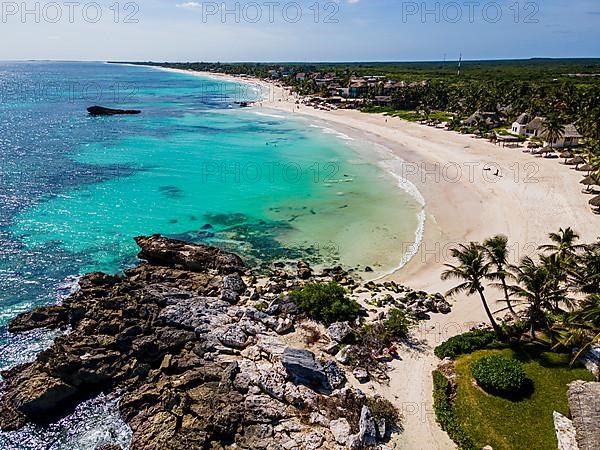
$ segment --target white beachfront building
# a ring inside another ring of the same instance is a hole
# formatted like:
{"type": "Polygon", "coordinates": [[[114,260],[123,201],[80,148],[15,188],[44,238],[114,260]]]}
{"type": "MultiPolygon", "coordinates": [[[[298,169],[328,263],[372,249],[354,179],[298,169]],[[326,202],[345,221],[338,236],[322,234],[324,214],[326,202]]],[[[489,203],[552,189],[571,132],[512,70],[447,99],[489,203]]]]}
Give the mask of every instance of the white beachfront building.
{"type": "MultiPolygon", "coordinates": [[[[546,118],[540,117],[532,117],[527,114],[521,114],[512,125],[512,133],[530,138],[531,137],[543,137],[543,125],[546,118]]],[[[565,130],[563,135],[552,143],[552,147],[556,148],[573,147],[579,145],[581,140],[583,137],[577,130],[573,124],[568,124],[564,126],[565,130]]],[[[550,142],[545,141],[544,146],[550,146],[550,142]]]]}

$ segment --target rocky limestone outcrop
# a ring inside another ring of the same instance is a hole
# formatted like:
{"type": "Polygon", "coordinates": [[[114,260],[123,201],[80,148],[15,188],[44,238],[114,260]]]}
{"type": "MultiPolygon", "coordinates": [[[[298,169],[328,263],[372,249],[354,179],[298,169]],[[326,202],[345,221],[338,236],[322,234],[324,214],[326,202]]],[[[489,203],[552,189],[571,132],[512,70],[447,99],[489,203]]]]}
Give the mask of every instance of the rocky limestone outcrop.
{"type": "MultiPolygon", "coordinates": [[[[0,427],[5,430],[15,430],[30,422],[47,422],[69,413],[77,403],[100,392],[114,391],[123,392],[119,406],[121,414],[133,431],[131,449],[157,450],[172,449],[333,449],[358,448],[378,443],[375,422],[368,408],[365,393],[345,386],[345,371],[330,357],[317,356],[305,349],[288,347],[280,336],[293,329],[299,313],[297,307],[284,295],[275,294],[263,286],[258,286],[238,256],[210,247],[171,240],[156,235],[135,239],[141,248],[140,257],[147,261],[118,277],[94,272],[81,278],[80,288],[59,306],[43,308],[18,316],[10,330],[19,331],[41,327],[70,327],[70,332],[57,338],[51,347],[39,354],[35,361],[3,372],[3,395],[0,399],[0,427]],[[269,304],[265,311],[257,309],[259,304],[269,304]]],[[[288,290],[296,281],[289,279],[288,290]]]]}

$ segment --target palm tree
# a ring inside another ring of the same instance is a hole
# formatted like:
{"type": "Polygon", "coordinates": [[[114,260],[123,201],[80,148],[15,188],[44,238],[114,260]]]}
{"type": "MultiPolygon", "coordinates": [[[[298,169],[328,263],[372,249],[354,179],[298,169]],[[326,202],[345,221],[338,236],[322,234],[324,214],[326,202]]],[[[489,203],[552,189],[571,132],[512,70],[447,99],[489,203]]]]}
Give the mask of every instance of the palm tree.
{"type": "Polygon", "coordinates": [[[553,244],[548,244],[539,246],[538,249],[546,252],[551,252],[550,255],[556,255],[559,261],[563,267],[570,265],[579,250],[580,250],[586,247],[584,245],[576,244],[580,236],[569,227],[565,228],[567,229],[560,228],[557,233],[550,233],[549,237],[553,244]]]}
{"type": "Polygon", "coordinates": [[[487,256],[496,269],[496,271],[488,275],[488,278],[495,279],[499,279],[504,293],[506,302],[511,315],[516,316],[516,314],[511,303],[506,280],[510,275],[507,270],[508,264],[508,256],[509,252],[508,247],[508,237],[504,235],[498,235],[484,241],[483,244],[484,251],[487,256]]]}
{"type": "Polygon", "coordinates": [[[555,328],[560,338],[558,345],[562,345],[568,347],[578,346],[579,350],[575,355],[572,361],[572,364],[592,346],[600,342],[600,294],[596,293],[589,296],[581,304],[579,309],[568,315],[562,323],[555,328]]]}
{"type": "Polygon", "coordinates": [[[550,148],[552,149],[555,142],[565,134],[565,128],[559,119],[555,117],[550,117],[545,120],[543,126],[542,131],[542,135],[546,141],[550,143],[550,148]]]}
{"type": "Polygon", "coordinates": [[[536,325],[543,324],[547,330],[550,330],[549,322],[546,317],[545,310],[554,310],[555,306],[559,301],[564,299],[564,292],[558,285],[553,275],[553,271],[545,263],[537,263],[530,257],[525,257],[518,266],[514,267],[514,277],[518,284],[509,286],[509,291],[517,297],[522,299],[528,306],[528,315],[530,326],[531,338],[536,339],[536,325]]]}
{"type": "Polygon", "coordinates": [[[463,292],[469,296],[478,293],[482,302],[483,306],[491,324],[496,333],[500,333],[500,328],[496,322],[490,310],[484,295],[484,288],[482,281],[489,277],[490,269],[490,263],[486,261],[485,254],[480,244],[472,242],[468,245],[461,244],[458,248],[452,248],[451,253],[452,257],[458,260],[458,265],[445,264],[449,268],[442,273],[441,278],[443,280],[457,279],[463,282],[448,291],[446,295],[451,297],[463,292]]]}
{"type": "Polygon", "coordinates": [[[569,277],[569,284],[581,292],[587,294],[600,294],[600,243],[585,245],[584,251],[575,258],[574,262],[567,270],[569,277]]]}

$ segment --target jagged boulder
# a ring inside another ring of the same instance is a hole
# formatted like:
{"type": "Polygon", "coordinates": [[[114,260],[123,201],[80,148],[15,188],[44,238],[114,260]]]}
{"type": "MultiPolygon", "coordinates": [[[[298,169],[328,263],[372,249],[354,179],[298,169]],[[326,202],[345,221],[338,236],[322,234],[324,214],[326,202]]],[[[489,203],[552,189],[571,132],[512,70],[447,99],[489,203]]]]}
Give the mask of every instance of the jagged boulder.
{"type": "Polygon", "coordinates": [[[337,443],[341,445],[346,445],[350,436],[351,428],[349,423],[346,418],[341,418],[339,419],[330,421],[330,430],[334,437],[337,443]]]}
{"type": "Polygon", "coordinates": [[[140,245],[141,251],[138,256],[152,264],[170,267],[175,267],[194,272],[201,272],[211,270],[215,270],[220,273],[229,274],[238,271],[244,271],[244,264],[240,257],[234,254],[216,248],[203,245],[193,245],[182,241],[165,238],[158,234],[148,237],[140,237],[134,238],[139,247],[140,245]]]}
{"type": "Polygon", "coordinates": [[[325,372],[329,385],[333,389],[338,389],[344,386],[347,380],[345,374],[343,370],[339,368],[335,361],[329,359],[323,366],[323,371],[325,372]]]}
{"type": "Polygon", "coordinates": [[[338,322],[334,323],[327,328],[326,332],[329,338],[333,341],[340,343],[345,343],[352,334],[353,330],[348,322],[338,322]]]}
{"type": "Polygon", "coordinates": [[[18,333],[40,328],[57,328],[68,324],[69,317],[67,308],[59,305],[51,305],[53,306],[41,307],[29,312],[22,313],[9,324],[8,331],[12,333],[18,333]]]}
{"type": "Polygon", "coordinates": [[[321,364],[316,359],[314,353],[307,350],[287,347],[284,351],[282,359],[282,363],[292,380],[298,384],[304,384],[317,389],[330,389],[329,382],[321,364]]]}
{"type": "Polygon", "coordinates": [[[238,294],[243,294],[247,288],[246,284],[238,273],[227,275],[223,277],[223,282],[222,282],[224,290],[228,290],[236,292],[238,294]]]}

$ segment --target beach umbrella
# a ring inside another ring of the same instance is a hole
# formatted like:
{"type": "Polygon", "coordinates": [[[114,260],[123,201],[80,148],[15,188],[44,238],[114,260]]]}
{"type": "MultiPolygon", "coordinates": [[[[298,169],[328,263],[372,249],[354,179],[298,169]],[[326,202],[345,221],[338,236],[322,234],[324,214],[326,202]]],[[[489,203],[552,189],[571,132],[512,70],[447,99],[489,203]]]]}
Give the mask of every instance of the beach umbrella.
{"type": "Polygon", "coordinates": [[[589,176],[585,178],[579,183],[588,186],[587,190],[589,191],[591,186],[598,184],[598,182],[594,177],[590,176],[589,176]]]}
{"type": "Polygon", "coordinates": [[[560,157],[565,159],[564,165],[565,164],[567,164],[567,160],[574,157],[574,154],[570,151],[566,151],[562,153],[561,152],[560,157]]]}
{"type": "Polygon", "coordinates": [[[595,207],[600,207],[600,195],[595,197],[589,201],[589,204],[595,207]]]}
{"type": "Polygon", "coordinates": [[[567,164],[572,165],[576,165],[585,164],[586,162],[584,158],[580,156],[576,156],[575,158],[571,159],[567,162],[567,164]]]}
{"type": "Polygon", "coordinates": [[[594,170],[593,167],[588,164],[585,164],[581,166],[576,170],[581,171],[586,171],[590,172],[590,171],[594,170]]]}

